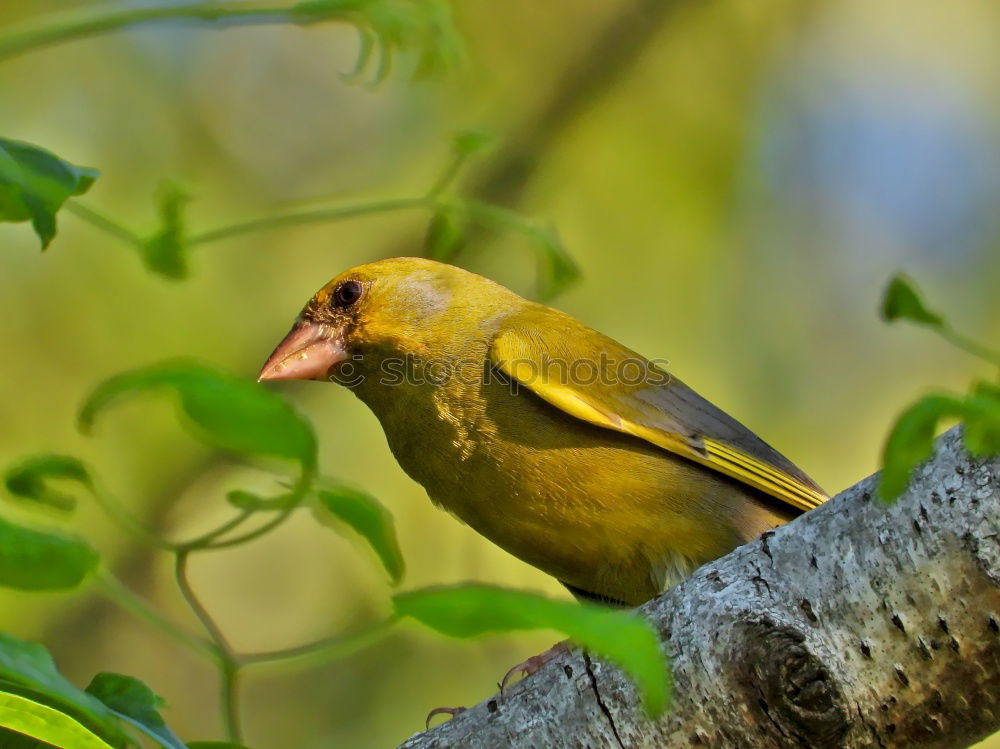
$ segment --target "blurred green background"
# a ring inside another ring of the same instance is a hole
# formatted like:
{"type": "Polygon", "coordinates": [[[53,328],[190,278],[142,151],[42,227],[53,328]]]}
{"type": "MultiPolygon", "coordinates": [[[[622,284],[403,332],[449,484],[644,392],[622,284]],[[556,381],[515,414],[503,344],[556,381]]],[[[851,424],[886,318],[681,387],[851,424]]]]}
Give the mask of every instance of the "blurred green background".
{"type": "MultiPolygon", "coordinates": [[[[154,194],[162,177],[181,179],[196,197],[188,213],[196,230],[312,202],[418,195],[446,162],[451,135],[463,127],[485,128],[499,135],[497,147],[469,170],[465,183],[480,194],[554,225],[583,270],[582,280],[552,303],[648,356],[670,359],[674,372],[787,454],[833,494],[876,469],[883,438],[894,415],[932,385],[961,389],[986,366],[913,327],[888,328],[876,314],[880,291],[893,271],[906,270],[956,326],[987,342],[1000,339],[1000,211],[1000,6],[988,0],[680,3],[583,0],[458,2],[454,9],[470,50],[467,65],[444,76],[413,83],[405,56],[388,82],[375,90],[343,82],[359,44],[350,26],[268,27],[214,31],[179,23],[52,47],[0,64],[1,135],[41,145],[103,174],[83,201],[143,231],[155,229],[154,194]]],[[[27,225],[0,225],[0,326],[5,348],[0,373],[0,465],[39,450],[80,454],[129,505],[172,535],[185,535],[224,519],[224,488],[271,488],[268,478],[210,455],[178,428],[171,409],[159,402],[124,405],[88,439],[74,431],[75,409],[99,379],[171,356],[193,356],[251,379],[310,294],[346,267],[383,256],[419,253],[428,216],[417,212],[258,233],[197,250],[193,278],[175,283],[150,275],[129,250],[68,213],[60,215],[60,234],[43,256],[27,225]]],[[[536,634],[457,643],[408,625],[377,647],[333,664],[250,672],[244,702],[249,745],[259,747],[391,746],[420,729],[429,708],[481,701],[510,665],[551,645],[556,635],[536,634]]],[[[240,650],[272,649],[357,626],[385,610],[385,577],[363,550],[303,516],[252,546],[197,558],[194,582],[240,650]]],[[[474,579],[567,596],[559,586],[437,510],[395,464],[375,419],[349,391],[310,382],[277,386],[317,425],[324,472],[372,491],[394,512],[408,568],[404,588],[474,579]]],[[[185,738],[218,737],[216,676],[211,667],[85,590],[64,596],[0,591],[0,630],[48,644],[64,673],[81,685],[101,669],[135,674],[168,699],[167,721],[185,738]]],[[[88,505],[75,520],[120,575],[178,620],[189,616],[172,586],[166,558],[135,545],[88,505]]],[[[536,261],[523,236],[481,236],[459,262],[531,295],[536,261]]],[[[0,33],[53,13],[109,6],[82,0],[0,4],[0,33]]]]}

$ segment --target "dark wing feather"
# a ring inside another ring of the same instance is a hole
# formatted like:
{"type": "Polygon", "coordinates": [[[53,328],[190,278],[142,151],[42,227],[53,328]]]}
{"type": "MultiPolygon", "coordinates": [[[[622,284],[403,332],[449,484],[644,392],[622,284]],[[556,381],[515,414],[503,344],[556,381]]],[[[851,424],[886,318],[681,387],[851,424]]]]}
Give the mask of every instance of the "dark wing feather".
{"type": "Polygon", "coordinates": [[[746,483],[798,509],[808,511],[828,498],[808,476],[747,428],[647,359],[562,313],[540,305],[534,305],[507,318],[491,344],[491,359],[495,366],[545,400],[572,415],[599,426],[627,433],[746,483]]]}

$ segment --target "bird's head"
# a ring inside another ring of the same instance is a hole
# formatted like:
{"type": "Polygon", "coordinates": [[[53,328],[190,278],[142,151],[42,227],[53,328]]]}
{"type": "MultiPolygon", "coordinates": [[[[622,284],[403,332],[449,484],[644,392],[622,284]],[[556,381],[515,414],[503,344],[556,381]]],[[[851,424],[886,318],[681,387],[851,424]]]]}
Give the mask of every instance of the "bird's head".
{"type": "Polygon", "coordinates": [[[446,358],[465,351],[469,340],[481,336],[497,317],[523,300],[505,288],[485,278],[453,266],[421,258],[403,257],[388,259],[346,270],[320,289],[305,306],[288,334],[271,355],[260,372],[260,379],[339,380],[338,373],[347,361],[354,365],[363,359],[376,364],[388,357],[446,358]]]}

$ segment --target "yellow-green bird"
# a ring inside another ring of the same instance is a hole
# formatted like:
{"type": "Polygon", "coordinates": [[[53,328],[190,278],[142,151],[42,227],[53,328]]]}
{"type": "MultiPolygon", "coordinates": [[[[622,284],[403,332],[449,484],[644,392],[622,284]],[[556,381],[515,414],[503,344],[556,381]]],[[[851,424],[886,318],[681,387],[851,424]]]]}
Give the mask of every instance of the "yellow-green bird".
{"type": "Polygon", "coordinates": [[[642,604],[702,564],[822,503],[828,497],[800,469],[731,417],[652,362],[562,312],[528,300],[477,274],[426,259],[403,257],[355,267],[334,278],[310,300],[262,370],[261,379],[332,380],[348,386],[374,412],[402,469],[425,488],[431,499],[508,552],[558,579],[578,598],[630,606],[642,604]]]}

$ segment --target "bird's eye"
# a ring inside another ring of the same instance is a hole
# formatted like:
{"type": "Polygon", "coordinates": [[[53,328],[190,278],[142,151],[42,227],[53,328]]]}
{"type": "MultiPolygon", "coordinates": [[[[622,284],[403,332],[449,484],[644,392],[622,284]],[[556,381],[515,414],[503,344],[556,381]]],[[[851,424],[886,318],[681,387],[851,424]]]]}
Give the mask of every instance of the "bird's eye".
{"type": "Polygon", "coordinates": [[[348,280],[339,284],[335,289],[333,293],[333,300],[335,305],[339,307],[348,307],[357,301],[361,296],[363,289],[362,284],[355,280],[348,280]]]}

